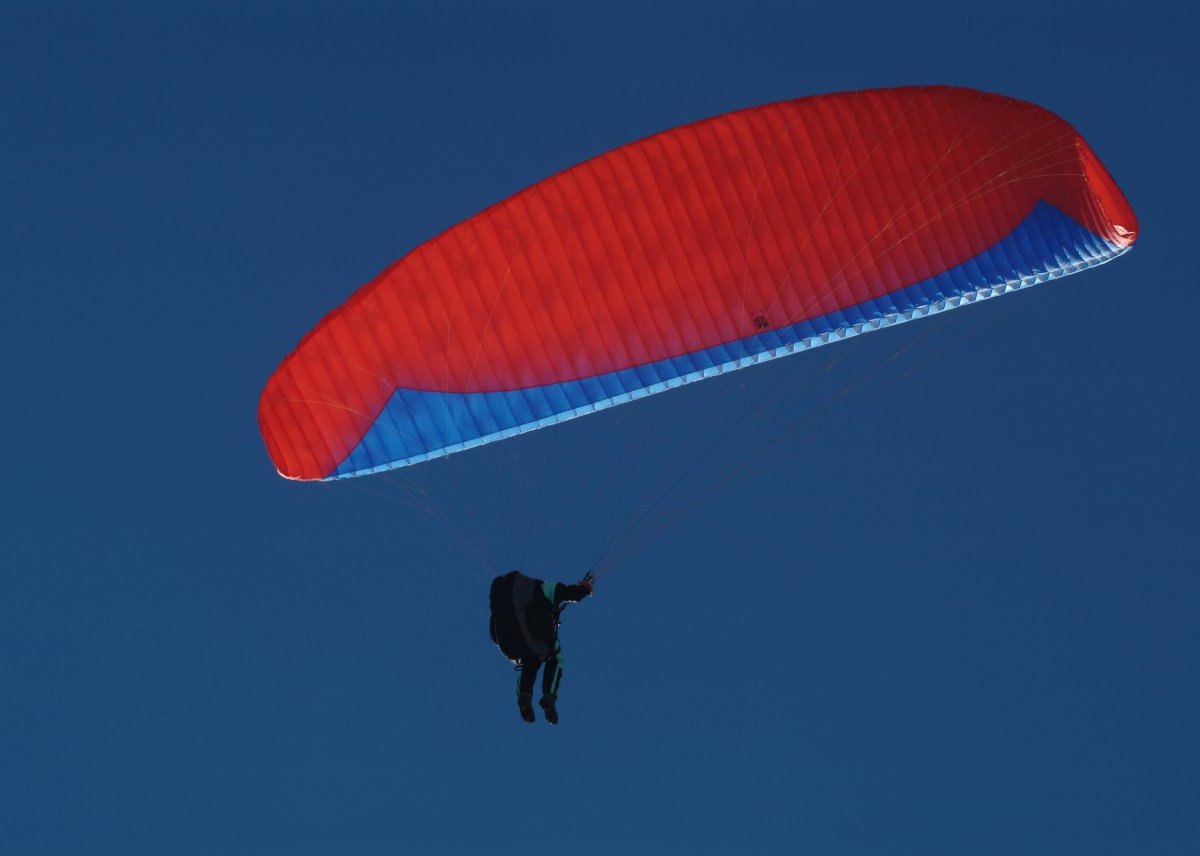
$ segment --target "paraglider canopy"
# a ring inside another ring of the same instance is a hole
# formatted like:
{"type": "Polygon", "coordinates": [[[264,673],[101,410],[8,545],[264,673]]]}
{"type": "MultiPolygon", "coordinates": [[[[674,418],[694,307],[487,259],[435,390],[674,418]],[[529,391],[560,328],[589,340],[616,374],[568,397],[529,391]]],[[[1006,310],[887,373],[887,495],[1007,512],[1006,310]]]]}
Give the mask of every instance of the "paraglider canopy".
{"type": "Polygon", "coordinates": [[[1136,240],[1137,222],[1121,192],[1082,138],[1064,121],[1036,105],[968,89],[932,87],[878,90],[805,98],[756,107],[676,128],[603,154],[519,192],[411,251],[324,318],[272,375],[261,397],[258,419],[271,457],[282,476],[309,480],[356,476],[428,460],[735,369],[1083,270],[1124,253],[1136,240]]]}

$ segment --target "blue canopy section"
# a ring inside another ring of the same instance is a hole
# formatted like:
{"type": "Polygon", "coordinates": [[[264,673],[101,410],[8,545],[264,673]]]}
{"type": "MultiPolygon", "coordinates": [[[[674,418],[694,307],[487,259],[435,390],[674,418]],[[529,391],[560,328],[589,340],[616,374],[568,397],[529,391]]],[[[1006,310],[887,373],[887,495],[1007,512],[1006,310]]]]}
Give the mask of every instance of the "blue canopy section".
{"type": "Polygon", "coordinates": [[[1041,202],[1011,233],[981,254],[936,276],[876,299],[795,324],[759,333],[734,342],[606,374],[530,388],[482,393],[450,393],[398,388],[358,445],[329,478],[351,477],[412,464],[518,434],[718,374],[1034,285],[1109,261],[1128,249],[1109,244],[1048,203],[1041,202]]]}

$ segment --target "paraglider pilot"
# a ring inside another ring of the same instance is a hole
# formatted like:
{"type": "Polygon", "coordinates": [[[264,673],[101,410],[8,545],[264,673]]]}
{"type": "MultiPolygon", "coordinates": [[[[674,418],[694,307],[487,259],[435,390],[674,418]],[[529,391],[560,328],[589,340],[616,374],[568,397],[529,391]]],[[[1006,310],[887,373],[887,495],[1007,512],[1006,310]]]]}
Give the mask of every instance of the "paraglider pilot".
{"type": "Polygon", "coordinates": [[[490,596],[491,613],[490,636],[506,657],[517,665],[519,672],[517,691],[518,708],[525,722],[535,722],[532,696],[538,670],[544,664],[540,704],[548,723],[557,724],[559,719],[555,704],[563,673],[563,656],[557,633],[561,613],[567,604],[581,601],[593,592],[593,580],[590,572],[577,584],[548,582],[528,577],[515,570],[493,579],[490,596]]]}

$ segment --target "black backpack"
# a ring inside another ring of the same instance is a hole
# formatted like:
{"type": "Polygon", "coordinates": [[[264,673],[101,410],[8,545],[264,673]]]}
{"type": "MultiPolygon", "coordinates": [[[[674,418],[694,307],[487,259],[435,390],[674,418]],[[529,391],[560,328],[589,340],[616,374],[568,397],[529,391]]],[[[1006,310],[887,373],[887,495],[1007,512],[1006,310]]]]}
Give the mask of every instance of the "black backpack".
{"type": "Polygon", "coordinates": [[[541,582],[526,576],[516,570],[493,579],[490,592],[490,637],[507,659],[515,663],[533,658],[544,659],[553,651],[553,628],[550,624],[550,639],[545,632],[550,606],[541,591],[541,582]]]}

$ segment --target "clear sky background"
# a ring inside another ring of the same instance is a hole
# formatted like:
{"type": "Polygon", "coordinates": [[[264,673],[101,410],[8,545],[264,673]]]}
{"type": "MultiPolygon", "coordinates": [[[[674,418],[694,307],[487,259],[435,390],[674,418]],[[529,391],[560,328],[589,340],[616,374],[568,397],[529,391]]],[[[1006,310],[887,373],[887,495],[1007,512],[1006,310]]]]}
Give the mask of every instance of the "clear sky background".
{"type": "Polygon", "coordinates": [[[0,265],[3,289],[3,434],[8,454],[0,539],[0,852],[17,854],[430,853],[1196,854],[1200,847],[1200,660],[1195,244],[1196,18],[1189,6],[1104,3],[690,3],[101,4],[6,3],[0,17],[0,265]],[[269,373],[321,315],[413,245],[547,174],[654,131],[740,107],[822,92],[916,83],[955,83],[1009,94],[1050,107],[1081,130],[1131,199],[1143,231],[1134,252],[1094,271],[533,434],[388,478],[333,485],[291,484],[275,475],[256,428],[256,399],[269,373]],[[558,728],[519,721],[512,672],[486,638],[487,585],[494,569],[520,564],[541,577],[577,579],[614,518],[678,476],[685,481],[654,513],[684,512],[603,579],[594,598],[565,614],[566,673],[558,728]]]}

